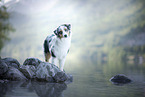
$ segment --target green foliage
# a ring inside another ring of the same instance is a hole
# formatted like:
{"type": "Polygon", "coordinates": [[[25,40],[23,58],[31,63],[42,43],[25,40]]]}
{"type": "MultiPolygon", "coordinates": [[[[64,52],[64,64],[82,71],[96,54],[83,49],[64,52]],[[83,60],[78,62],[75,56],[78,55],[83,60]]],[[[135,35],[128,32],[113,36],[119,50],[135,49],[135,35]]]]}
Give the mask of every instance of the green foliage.
{"type": "Polygon", "coordinates": [[[0,52],[3,46],[4,46],[4,42],[7,40],[9,40],[9,39],[8,35],[10,31],[14,31],[14,30],[8,21],[9,20],[9,16],[10,16],[8,12],[7,13],[7,8],[5,6],[1,6],[0,9],[0,52]]]}

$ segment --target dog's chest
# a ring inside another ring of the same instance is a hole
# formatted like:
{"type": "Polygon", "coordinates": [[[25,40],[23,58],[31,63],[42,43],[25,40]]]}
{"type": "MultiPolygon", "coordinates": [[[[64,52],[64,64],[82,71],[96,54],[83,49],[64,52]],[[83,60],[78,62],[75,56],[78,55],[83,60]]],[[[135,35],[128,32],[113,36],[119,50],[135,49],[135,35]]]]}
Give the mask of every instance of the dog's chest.
{"type": "Polygon", "coordinates": [[[64,58],[64,56],[65,58],[70,47],[71,42],[70,38],[65,38],[63,39],[57,39],[56,41],[53,49],[54,49],[55,56],[60,59],[64,58]]]}

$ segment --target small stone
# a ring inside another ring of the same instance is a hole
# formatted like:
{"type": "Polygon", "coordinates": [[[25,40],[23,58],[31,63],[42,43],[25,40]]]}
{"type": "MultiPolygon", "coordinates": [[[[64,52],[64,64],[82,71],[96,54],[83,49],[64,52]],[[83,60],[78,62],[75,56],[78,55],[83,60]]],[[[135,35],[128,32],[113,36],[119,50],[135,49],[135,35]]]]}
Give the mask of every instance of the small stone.
{"type": "Polygon", "coordinates": [[[109,80],[115,84],[123,84],[130,83],[132,80],[128,78],[128,77],[123,74],[120,74],[116,75],[109,80]]]}

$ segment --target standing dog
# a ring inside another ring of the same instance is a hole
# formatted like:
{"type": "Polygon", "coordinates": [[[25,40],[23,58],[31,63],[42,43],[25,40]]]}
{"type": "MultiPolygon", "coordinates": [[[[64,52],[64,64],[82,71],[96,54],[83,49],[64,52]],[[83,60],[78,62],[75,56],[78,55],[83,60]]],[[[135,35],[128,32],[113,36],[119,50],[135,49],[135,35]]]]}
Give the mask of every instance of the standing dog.
{"type": "Polygon", "coordinates": [[[59,62],[59,67],[62,72],[63,70],[63,69],[65,61],[67,54],[69,51],[69,50],[71,43],[71,34],[70,30],[71,26],[70,24],[64,24],[60,26],[54,31],[54,34],[47,36],[47,37],[44,42],[44,46],[45,60],[47,62],[49,62],[49,60],[52,56],[52,64],[56,64],[55,65],[57,64],[57,59],[59,62]]]}

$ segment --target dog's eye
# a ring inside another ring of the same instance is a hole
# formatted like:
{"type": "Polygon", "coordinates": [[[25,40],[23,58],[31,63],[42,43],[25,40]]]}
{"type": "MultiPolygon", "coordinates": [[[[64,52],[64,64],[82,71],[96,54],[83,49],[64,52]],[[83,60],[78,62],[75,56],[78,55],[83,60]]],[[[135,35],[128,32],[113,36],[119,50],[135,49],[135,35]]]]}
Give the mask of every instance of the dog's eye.
{"type": "Polygon", "coordinates": [[[66,30],[68,29],[64,28],[65,31],[68,31],[66,30]]]}

